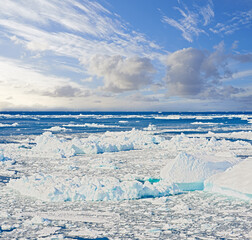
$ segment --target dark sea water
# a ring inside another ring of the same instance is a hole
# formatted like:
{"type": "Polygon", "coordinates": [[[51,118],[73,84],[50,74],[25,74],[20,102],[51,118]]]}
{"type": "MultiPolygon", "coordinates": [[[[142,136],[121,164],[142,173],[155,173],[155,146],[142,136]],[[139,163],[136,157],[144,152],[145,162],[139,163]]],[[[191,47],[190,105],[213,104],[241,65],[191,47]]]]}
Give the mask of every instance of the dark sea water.
{"type": "Polygon", "coordinates": [[[27,135],[38,135],[53,127],[64,127],[66,131],[61,131],[62,134],[75,133],[91,133],[111,131],[127,131],[133,128],[141,130],[148,127],[149,125],[153,125],[164,134],[169,133],[179,134],[182,133],[188,134],[199,133],[206,133],[211,130],[216,133],[245,130],[251,128],[252,112],[204,112],[146,112],[0,112],[0,136],[27,135]]]}

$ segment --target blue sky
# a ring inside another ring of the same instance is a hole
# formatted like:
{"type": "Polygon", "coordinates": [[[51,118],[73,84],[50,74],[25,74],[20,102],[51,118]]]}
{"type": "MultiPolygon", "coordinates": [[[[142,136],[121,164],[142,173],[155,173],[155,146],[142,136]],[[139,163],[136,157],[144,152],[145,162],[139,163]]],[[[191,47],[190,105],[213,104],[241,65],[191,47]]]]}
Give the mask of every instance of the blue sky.
{"type": "Polygon", "coordinates": [[[152,111],[252,111],[252,0],[239,1],[231,0],[160,0],[156,1],[152,0],[100,0],[96,1],[78,0],[6,0],[0,2],[0,110],[53,110],[152,111]]]}

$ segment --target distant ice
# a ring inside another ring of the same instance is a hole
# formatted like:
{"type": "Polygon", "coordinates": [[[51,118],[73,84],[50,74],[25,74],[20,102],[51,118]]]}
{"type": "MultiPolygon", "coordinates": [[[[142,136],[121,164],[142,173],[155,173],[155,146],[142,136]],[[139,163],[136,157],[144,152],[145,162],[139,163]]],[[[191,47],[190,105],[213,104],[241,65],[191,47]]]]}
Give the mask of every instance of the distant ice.
{"type": "Polygon", "coordinates": [[[149,126],[145,128],[143,128],[143,130],[148,131],[155,131],[157,129],[155,125],[149,124],[149,126]]]}
{"type": "Polygon", "coordinates": [[[19,125],[18,123],[8,124],[6,124],[0,123],[0,127],[15,127],[19,125]]]}
{"type": "Polygon", "coordinates": [[[167,120],[165,119],[170,120],[176,119],[175,120],[181,119],[181,116],[179,115],[169,115],[167,116],[158,116],[154,117],[156,119],[167,120]]]}
{"type": "Polygon", "coordinates": [[[84,124],[70,124],[64,125],[62,126],[69,127],[83,127],[98,128],[115,128],[120,126],[112,125],[97,124],[95,123],[86,123],[84,124]]]}
{"type": "Polygon", "coordinates": [[[56,132],[62,131],[66,131],[67,129],[63,127],[57,126],[55,126],[48,129],[44,129],[47,131],[56,132]]]}
{"type": "Polygon", "coordinates": [[[210,131],[204,136],[210,137],[215,136],[217,138],[222,138],[239,139],[243,139],[252,140],[252,131],[241,131],[225,133],[214,133],[210,131]]]}
{"type": "MultiPolygon", "coordinates": [[[[225,140],[226,139],[221,140],[217,140],[215,137],[211,137],[211,139],[208,139],[204,137],[189,137],[185,134],[181,134],[173,137],[168,141],[163,141],[161,142],[159,147],[175,151],[185,151],[190,154],[203,155],[212,155],[218,153],[225,152],[226,156],[229,156],[229,154],[234,154],[235,149],[249,149],[251,148],[251,144],[247,142],[243,141],[237,141],[233,142],[225,140]]],[[[231,159],[235,159],[234,157],[231,159]]]]}
{"type": "Polygon", "coordinates": [[[75,138],[71,140],[67,140],[63,138],[59,138],[50,132],[46,132],[39,136],[35,140],[36,146],[34,146],[32,150],[36,152],[41,152],[49,154],[56,154],[63,157],[67,157],[76,155],[81,154],[94,154],[108,152],[112,152],[125,151],[142,148],[150,147],[163,141],[162,137],[150,135],[144,131],[133,130],[132,131],[124,132],[119,132],[115,133],[107,132],[103,135],[99,136],[92,135],[87,138],[75,138]]]}
{"type": "Polygon", "coordinates": [[[190,124],[199,125],[217,125],[222,123],[207,122],[193,122],[190,124]]]}

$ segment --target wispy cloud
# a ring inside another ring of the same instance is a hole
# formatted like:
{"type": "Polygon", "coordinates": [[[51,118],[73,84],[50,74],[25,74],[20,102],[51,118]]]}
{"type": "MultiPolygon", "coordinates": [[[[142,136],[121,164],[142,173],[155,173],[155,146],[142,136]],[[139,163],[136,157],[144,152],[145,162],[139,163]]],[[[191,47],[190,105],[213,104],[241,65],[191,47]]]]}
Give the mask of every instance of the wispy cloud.
{"type": "Polygon", "coordinates": [[[182,4],[182,8],[177,7],[173,8],[178,11],[180,13],[181,17],[180,19],[176,20],[172,18],[166,17],[168,16],[163,16],[162,21],[176,28],[182,32],[182,36],[189,42],[193,42],[193,37],[198,36],[202,33],[206,33],[203,27],[209,24],[211,20],[214,16],[213,5],[211,0],[207,5],[202,7],[198,6],[195,7],[194,10],[190,10],[186,5],[182,4]]]}
{"type": "Polygon", "coordinates": [[[252,10],[247,10],[249,11],[237,12],[233,14],[229,14],[227,15],[231,18],[230,19],[223,23],[219,23],[217,24],[212,28],[209,29],[214,33],[218,33],[231,34],[240,29],[246,27],[251,27],[252,25],[252,10]]]}
{"type": "Polygon", "coordinates": [[[159,57],[160,46],[149,40],[145,35],[134,30],[118,15],[111,12],[95,1],[84,0],[80,1],[74,0],[39,0],[35,1],[29,0],[7,0],[3,2],[0,0],[0,33],[10,45],[14,44],[21,48],[25,57],[33,54],[36,59],[41,57],[41,65],[36,65],[37,60],[25,58],[22,65],[21,61],[8,61],[3,63],[0,68],[4,69],[0,75],[4,82],[1,85],[1,89],[6,89],[8,85],[6,82],[10,82],[9,89],[5,92],[11,95],[25,96],[22,101],[28,101],[29,96],[36,96],[39,100],[52,98],[56,99],[88,97],[92,94],[84,86],[91,86],[90,82],[81,81],[81,79],[91,79],[98,89],[97,78],[101,78],[104,86],[99,88],[102,91],[119,92],[135,90],[146,86],[152,82],[151,74],[155,71],[150,59],[159,57]],[[69,71],[75,74],[82,75],[77,83],[69,79],[49,76],[42,70],[49,69],[53,72],[62,72],[62,64],[58,64],[59,57],[70,62],[69,66],[64,67],[64,71],[69,71]],[[103,58],[98,62],[97,53],[103,58]],[[10,68],[10,75],[4,70],[10,68]],[[84,69],[82,73],[78,72],[80,68],[84,69]],[[29,69],[25,68],[29,62],[29,69]]]}
{"type": "Polygon", "coordinates": [[[29,1],[31,0],[7,0],[0,3],[0,31],[4,31],[17,44],[23,44],[28,50],[35,51],[50,51],[58,55],[69,56],[76,58],[85,55],[94,55],[94,50],[105,54],[112,55],[116,53],[124,55],[151,55],[152,51],[160,47],[153,42],[148,40],[143,34],[130,30],[120,18],[106,9],[97,2],[84,0],[80,2],[73,0],[64,0],[66,1],[55,0],[51,1],[47,0],[29,1]]]}

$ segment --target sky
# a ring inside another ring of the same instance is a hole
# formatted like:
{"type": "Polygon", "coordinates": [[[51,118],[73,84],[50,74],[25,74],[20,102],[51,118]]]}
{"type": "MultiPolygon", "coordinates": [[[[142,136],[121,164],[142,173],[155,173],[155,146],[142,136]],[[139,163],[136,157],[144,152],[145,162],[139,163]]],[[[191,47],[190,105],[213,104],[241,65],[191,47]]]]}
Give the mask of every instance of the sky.
{"type": "Polygon", "coordinates": [[[0,111],[49,111],[62,110],[85,111],[252,111],[252,0],[124,0],[8,0],[0,1],[0,111]]]}

